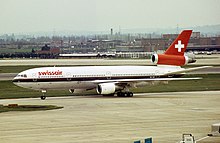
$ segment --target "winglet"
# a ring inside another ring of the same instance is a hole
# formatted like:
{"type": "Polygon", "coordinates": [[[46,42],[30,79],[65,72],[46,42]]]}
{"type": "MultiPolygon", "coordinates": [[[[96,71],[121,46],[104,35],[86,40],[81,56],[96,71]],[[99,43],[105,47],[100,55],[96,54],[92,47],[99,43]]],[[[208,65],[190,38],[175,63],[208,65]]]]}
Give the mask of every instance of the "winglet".
{"type": "Polygon", "coordinates": [[[181,32],[175,40],[169,47],[165,52],[164,54],[169,55],[176,55],[183,56],[185,51],[188,44],[188,42],[190,38],[192,31],[193,30],[185,30],[181,32]]]}

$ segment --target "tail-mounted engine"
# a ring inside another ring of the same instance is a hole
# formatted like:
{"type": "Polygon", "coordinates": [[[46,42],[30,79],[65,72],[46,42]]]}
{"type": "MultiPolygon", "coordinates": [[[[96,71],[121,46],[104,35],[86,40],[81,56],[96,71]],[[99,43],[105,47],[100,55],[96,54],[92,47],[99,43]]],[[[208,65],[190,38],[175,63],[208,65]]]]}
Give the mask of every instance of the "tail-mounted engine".
{"type": "Polygon", "coordinates": [[[151,59],[154,64],[161,65],[168,65],[181,66],[189,64],[187,63],[193,63],[197,61],[195,59],[184,55],[184,56],[173,55],[161,54],[153,54],[151,59]]]}

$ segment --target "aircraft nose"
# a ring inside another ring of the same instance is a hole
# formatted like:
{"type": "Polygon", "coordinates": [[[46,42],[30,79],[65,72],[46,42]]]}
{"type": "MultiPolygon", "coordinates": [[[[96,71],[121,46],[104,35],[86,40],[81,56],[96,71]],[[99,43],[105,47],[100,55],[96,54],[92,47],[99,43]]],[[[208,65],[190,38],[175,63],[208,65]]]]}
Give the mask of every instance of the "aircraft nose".
{"type": "Polygon", "coordinates": [[[17,86],[21,86],[20,83],[20,82],[19,78],[15,77],[14,79],[13,77],[12,83],[17,86]]]}
{"type": "Polygon", "coordinates": [[[12,80],[13,84],[14,83],[18,82],[18,76],[19,75],[15,76],[12,80]]]}
{"type": "Polygon", "coordinates": [[[18,80],[15,76],[12,81],[14,83],[18,82],[18,80]]]}

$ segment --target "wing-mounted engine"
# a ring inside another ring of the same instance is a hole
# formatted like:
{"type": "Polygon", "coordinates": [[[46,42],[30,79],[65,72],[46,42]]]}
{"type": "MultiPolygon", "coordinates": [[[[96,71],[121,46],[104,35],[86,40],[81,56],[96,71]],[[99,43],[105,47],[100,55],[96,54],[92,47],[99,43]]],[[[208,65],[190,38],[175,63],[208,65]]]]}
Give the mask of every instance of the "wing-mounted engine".
{"type": "Polygon", "coordinates": [[[105,95],[109,94],[113,94],[117,91],[122,90],[125,88],[122,86],[117,85],[114,83],[102,83],[98,85],[96,89],[97,93],[100,94],[105,95]]]}
{"type": "Polygon", "coordinates": [[[116,87],[114,83],[102,83],[101,85],[100,83],[96,89],[97,93],[100,94],[111,94],[115,93],[116,87]]]}
{"type": "Polygon", "coordinates": [[[106,95],[107,94],[111,94],[115,93],[116,89],[116,87],[114,83],[102,83],[101,85],[100,83],[96,89],[97,93],[100,94],[106,95]]]}
{"type": "Polygon", "coordinates": [[[184,56],[175,55],[159,54],[153,54],[151,60],[154,64],[161,65],[168,65],[181,66],[189,64],[187,63],[193,63],[197,61],[194,58],[190,57],[184,55],[184,56]]]}

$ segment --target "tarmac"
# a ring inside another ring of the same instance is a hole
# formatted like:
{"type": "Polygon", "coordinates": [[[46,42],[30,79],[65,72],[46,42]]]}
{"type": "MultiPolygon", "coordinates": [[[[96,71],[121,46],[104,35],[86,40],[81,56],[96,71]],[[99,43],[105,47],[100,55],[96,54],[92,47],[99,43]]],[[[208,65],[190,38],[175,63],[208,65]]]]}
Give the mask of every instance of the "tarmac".
{"type": "MultiPolygon", "coordinates": [[[[220,143],[220,137],[206,137],[210,132],[212,124],[220,122],[220,95],[220,91],[203,91],[199,92],[179,92],[157,93],[150,93],[136,94],[131,98],[92,96],[49,97],[44,101],[36,98],[14,99],[10,99],[0,100],[0,104],[8,105],[6,104],[43,105],[52,105],[63,106],[63,109],[46,111],[16,112],[12,112],[0,113],[0,143],[10,143],[14,142],[21,143],[40,143],[44,142],[51,143],[124,143],[132,143],[137,140],[142,140],[148,137],[152,137],[154,143],[175,143],[181,141],[183,133],[190,133],[194,135],[198,143],[220,143]]],[[[86,59],[17,59],[15,60],[0,60],[0,67],[4,66],[33,65],[48,65],[52,66],[57,65],[153,65],[149,60],[122,60],[100,59],[86,59]]],[[[201,55],[194,65],[216,65],[218,66],[198,71],[194,74],[203,73],[220,73],[220,57],[217,55],[201,55]]],[[[0,80],[9,80],[14,77],[17,73],[0,73],[0,80]]]]}
{"type": "MultiPolygon", "coordinates": [[[[137,140],[142,140],[148,137],[152,137],[154,143],[175,143],[181,140],[183,133],[190,133],[194,135],[197,140],[204,137],[208,140],[213,141],[208,143],[220,143],[220,137],[216,137],[212,140],[210,137],[206,137],[209,132],[210,134],[211,125],[220,121],[220,95],[220,91],[203,91],[201,92],[179,92],[157,93],[150,93],[136,94],[131,98],[92,96],[80,96],[58,97],[50,97],[43,101],[36,98],[12,99],[0,100],[0,104],[6,105],[15,103],[21,105],[52,105],[63,106],[63,109],[46,111],[11,112],[0,113],[0,143],[10,143],[14,142],[19,143],[40,143],[44,142],[51,143],[132,143],[137,140]]],[[[196,143],[205,143],[200,141],[196,143]]]]}

